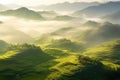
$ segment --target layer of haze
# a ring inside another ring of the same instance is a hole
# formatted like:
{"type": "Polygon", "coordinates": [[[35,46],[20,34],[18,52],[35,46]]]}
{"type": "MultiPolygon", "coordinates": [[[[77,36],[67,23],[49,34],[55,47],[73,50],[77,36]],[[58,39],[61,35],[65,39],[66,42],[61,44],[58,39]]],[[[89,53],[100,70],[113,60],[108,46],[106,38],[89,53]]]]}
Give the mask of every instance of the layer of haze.
{"type": "MultiPolygon", "coordinates": [[[[3,21],[3,24],[0,24],[0,37],[1,37],[0,39],[11,42],[12,41],[13,43],[14,39],[19,39],[18,40],[22,38],[23,39],[24,37],[26,41],[27,37],[29,41],[30,40],[33,38],[35,38],[35,37],[40,35],[44,33],[49,33],[61,28],[66,27],[72,24],[68,23],[70,22],[58,21],[44,21],[28,20],[21,19],[14,17],[10,17],[0,16],[0,21],[3,21]]],[[[15,40],[16,43],[17,40],[15,40]]],[[[23,41],[24,43],[24,40],[23,41]]]]}
{"type": "Polygon", "coordinates": [[[46,5],[58,3],[67,2],[92,2],[96,1],[97,2],[101,2],[114,1],[120,1],[120,0],[0,0],[0,4],[16,4],[24,6],[34,6],[42,4],[42,5],[46,5]]]}
{"type": "MultiPolygon", "coordinates": [[[[71,21],[56,21],[58,20],[54,21],[56,20],[44,21],[30,20],[20,19],[22,18],[10,17],[0,16],[0,21],[4,21],[2,22],[4,23],[0,24],[0,39],[8,42],[17,42],[17,43],[21,42],[22,39],[22,42],[30,42],[34,40],[34,38],[39,37],[39,36],[44,34],[48,34],[50,33],[58,30],[58,31],[63,28],[74,27],[75,29],[75,30],[73,28],[72,33],[70,30],[70,34],[79,31],[83,31],[87,29],[88,29],[88,28],[80,26],[81,25],[81,21],[83,24],[84,20],[83,19],[83,23],[81,20],[79,21],[80,20],[75,21],[77,20],[73,21],[75,20],[71,21]],[[75,28],[79,28],[80,29],[77,29],[75,28]]],[[[99,21],[100,23],[100,20],[96,19],[96,21],[99,21]]],[[[93,20],[95,21],[95,19],[93,20]]]]}

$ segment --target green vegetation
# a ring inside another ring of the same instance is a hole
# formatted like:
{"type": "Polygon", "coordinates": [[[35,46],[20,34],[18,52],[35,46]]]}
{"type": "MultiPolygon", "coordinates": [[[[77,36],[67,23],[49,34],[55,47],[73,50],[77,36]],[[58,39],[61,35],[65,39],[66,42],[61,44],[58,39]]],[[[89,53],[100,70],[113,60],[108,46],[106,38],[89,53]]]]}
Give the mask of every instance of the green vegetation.
{"type": "Polygon", "coordinates": [[[60,39],[56,40],[52,40],[50,44],[49,44],[44,47],[51,48],[57,48],[62,50],[66,50],[72,52],[82,52],[84,49],[84,45],[81,43],[77,43],[67,39],[60,39]]]}
{"type": "Polygon", "coordinates": [[[88,49],[83,52],[83,49],[80,48],[80,46],[78,46],[80,50],[79,49],[76,53],[77,49],[75,44],[75,42],[73,46],[73,42],[69,40],[65,39],[62,39],[58,40],[54,40],[51,42],[51,46],[50,44],[46,46],[42,49],[40,47],[33,44],[13,44],[8,47],[6,52],[5,53],[0,55],[0,79],[3,80],[9,80],[7,79],[16,80],[89,80],[87,79],[94,80],[119,80],[120,78],[119,76],[120,72],[120,60],[119,56],[120,40],[116,40],[111,42],[105,43],[104,43],[99,46],[93,47],[95,48],[88,49]],[[78,54],[81,49],[81,54],[82,55],[78,54]],[[76,51],[72,51],[75,49],[76,51]],[[68,45],[69,43],[69,47],[68,45]]]}
{"type": "MultiPolygon", "coordinates": [[[[113,2],[100,3],[98,6],[95,1],[96,6],[91,6],[82,10],[80,10],[72,14],[70,12],[66,12],[70,14],[64,15],[67,13],[62,14],[52,11],[47,11],[31,10],[25,7],[23,7],[13,10],[0,11],[0,46],[0,80],[120,80],[120,25],[116,24],[106,21],[102,21],[100,15],[101,16],[106,15],[109,13],[108,17],[113,16],[116,21],[120,12],[116,13],[120,8],[115,8],[120,6],[120,1],[119,3],[113,2]]],[[[79,6],[83,4],[87,6],[89,4],[93,5],[93,3],[84,3],[80,4],[76,3],[70,3],[64,2],[66,3],[54,4],[52,8],[57,7],[55,8],[62,7],[58,9],[66,8],[61,6],[63,5],[70,6],[70,4],[79,6]]],[[[48,5],[46,8],[50,7],[52,5],[48,5]]]]}
{"type": "MultiPolygon", "coordinates": [[[[119,80],[119,74],[120,68],[117,68],[117,70],[112,69],[111,67],[111,69],[105,68],[107,67],[100,62],[96,60],[90,59],[89,57],[79,56],[78,60],[79,62],[79,63],[75,65],[76,64],[71,65],[73,69],[72,68],[72,73],[61,74],[58,78],[58,79],[55,80],[90,80],[88,79],[93,80],[114,80],[112,79],[116,80],[119,80]],[[76,67],[74,70],[74,66],[76,67]]],[[[56,77],[52,79],[49,80],[54,80],[56,77]]]]}
{"type": "Polygon", "coordinates": [[[9,80],[7,79],[16,80],[118,80],[120,79],[119,74],[120,76],[120,45],[119,34],[118,34],[120,30],[119,25],[114,24],[110,23],[107,22],[102,24],[90,21],[89,21],[81,25],[91,29],[82,32],[79,35],[79,29],[73,27],[69,27],[61,28],[57,30],[47,34],[47,33],[40,36],[40,37],[36,38],[36,41],[30,44],[31,43],[21,44],[9,44],[1,40],[0,43],[0,79],[3,80],[9,80]],[[73,30],[74,30],[78,31],[70,35],[72,37],[66,38],[61,37],[56,39],[55,36],[62,36],[65,34],[67,35],[70,33],[66,33],[73,30]],[[98,40],[101,36],[103,40],[98,40]],[[112,33],[111,32],[116,30],[116,32],[112,33]],[[96,31],[92,32],[94,31],[92,30],[98,30],[96,31]],[[97,26],[93,28],[93,26],[97,26]],[[78,38],[80,39],[75,39],[78,38]],[[105,42],[108,41],[110,42],[105,42]]]}
{"type": "Polygon", "coordinates": [[[55,48],[48,48],[43,51],[46,53],[47,53],[52,56],[58,58],[68,56],[71,54],[73,54],[66,50],[63,50],[55,48]]]}
{"type": "Polygon", "coordinates": [[[38,70],[34,67],[37,67],[39,65],[45,63],[43,62],[47,62],[52,59],[53,59],[53,57],[48,55],[41,50],[40,47],[32,45],[25,44],[23,45],[17,45],[13,46],[13,44],[9,49],[12,51],[9,51],[4,54],[0,56],[0,78],[4,80],[6,80],[10,78],[13,80],[21,79],[24,80],[33,80],[34,78],[38,79],[36,78],[40,79],[42,77],[38,76],[39,72],[41,74],[47,74],[46,72],[44,73],[41,68],[40,71],[38,68],[38,70]],[[30,77],[31,75],[31,79],[29,79],[30,77]]]}
{"type": "Polygon", "coordinates": [[[82,54],[93,58],[104,61],[108,61],[119,64],[120,62],[120,56],[119,58],[120,54],[119,55],[120,51],[119,48],[120,50],[120,40],[116,40],[116,41],[105,43],[97,47],[89,49],[85,52],[82,54]]]}

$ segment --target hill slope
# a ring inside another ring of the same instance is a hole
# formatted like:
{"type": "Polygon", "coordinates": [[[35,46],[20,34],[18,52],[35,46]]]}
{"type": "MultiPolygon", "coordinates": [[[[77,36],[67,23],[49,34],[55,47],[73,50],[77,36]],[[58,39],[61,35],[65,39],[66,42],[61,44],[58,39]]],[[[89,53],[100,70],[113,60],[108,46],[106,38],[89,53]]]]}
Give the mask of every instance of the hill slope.
{"type": "Polygon", "coordinates": [[[112,13],[119,11],[120,11],[120,2],[119,1],[117,2],[111,2],[100,4],[96,6],[91,6],[79,11],[78,11],[73,14],[78,15],[86,15],[88,17],[99,17],[112,13]]]}
{"type": "Polygon", "coordinates": [[[74,42],[70,40],[66,39],[59,39],[57,40],[52,40],[51,43],[48,44],[44,47],[49,48],[55,48],[63,50],[66,50],[72,52],[82,52],[84,49],[84,45],[81,43],[74,42]]]}
{"type": "Polygon", "coordinates": [[[43,70],[43,68],[39,69],[41,70],[36,70],[36,68],[34,68],[41,64],[47,62],[47,61],[52,59],[54,58],[50,56],[43,52],[39,47],[32,45],[25,44],[23,45],[14,45],[9,48],[11,50],[6,53],[2,55],[0,55],[0,79],[3,80],[8,80],[10,78],[13,80],[21,79],[26,80],[33,80],[33,78],[36,79],[37,80],[43,77],[40,76],[36,77],[36,75],[40,74],[44,75],[42,74],[46,75],[47,74],[46,72],[42,72],[43,70]],[[32,78],[30,78],[31,76],[32,78]]]}
{"type": "Polygon", "coordinates": [[[19,8],[15,10],[9,10],[1,12],[0,13],[2,15],[9,16],[13,16],[26,19],[37,20],[44,20],[44,18],[38,13],[34,11],[28,9],[24,7],[20,7],[22,8],[19,8]]]}
{"type": "Polygon", "coordinates": [[[102,18],[104,19],[111,22],[116,23],[120,24],[119,23],[120,19],[120,11],[116,12],[105,16],[102,18]]]}
{"type": "Polygon", "coordinates": [[[96,44],[103,42],[109,41],[113,40],[118,39],[120,38],[119,34],[120,32],[120,25],[114,24],[107,22],[103,23],[98,24],[100,25],[96,24],[99,26],[92,27],[92,29],[87,31],[82,35],[84,35],[84,39],[89,43],[92,45],[98,43],[96,44]]]}
{"type": "Polygon", "coordinates": [[[81,55],[76,57],[77,58],[73,57],[70,57],[72,58],[68,57],[69,58],[71,59],[64,58],[66,59],[63,63],[61,60],[61,64],[59,64],[53,67],[52,71],[54,71],[49,75],[47,80],[55,80],[53,79],[58,80],[119,80],[120,78],[119,76],[120,72],[120,60],[119,56],[120,50],[119,51],[120,45],[120,40],[118,40],[116,41],[110,42],[105,44],[98,47],[93,48],[85,52],[81,55]],[[90,57],[92,58],[89,58],[90,57]]]}
{"type": "Polygon", "coordinates": [[[115,63],[120,65],[120,56],[119,58],[120,54],[120,49],[119,51],[120,47],[120,40],[115,40],[117,41],[113,41],[111,42],[105,43],[97,47],[89,49],[89,50],[83,53],[83,55],[89,56],[90,57],[103,61],[107,61],[115,63]]]}

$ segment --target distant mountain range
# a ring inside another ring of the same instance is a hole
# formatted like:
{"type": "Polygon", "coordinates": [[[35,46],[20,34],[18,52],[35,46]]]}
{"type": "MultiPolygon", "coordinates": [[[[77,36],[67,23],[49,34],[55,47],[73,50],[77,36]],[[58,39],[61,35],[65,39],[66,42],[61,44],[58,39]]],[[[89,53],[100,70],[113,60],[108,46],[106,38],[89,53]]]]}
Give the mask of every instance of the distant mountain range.
{"type": "MultiPolygon", "coordinates": [[[[31,6],[27,7],[30,8],[36,9],[39,10],[37,9],[41,10],[54,11],[75,11],[83,9],[90,6],[98,5],[100,3],[96,2],[90,2],[92,3],[88,2],[90,3],[86,2],[75,2],[73,3],[65,2],[63,3],[58,3],[49,5],[45,5],[33,6],[29,7],[31,6]]],[[[4,5],[0,4],[0,11],[5,10],[19,8],[23,6],[15,4],[10,4],[4,5]]]]}
{"type": "Polygon", "coordinates": [[[27,9],[29,8],[22,7],[20,8],[19,8],[15,10],[9,10],[0,12],[0,15],[9,16],[13,16],[26,19],[39,20],[44,20],[44,18],[38,13],[32,10],[27,9]]]}
{"type": "MultiPolygon", "coordinates": [[[[5,11],[2,11],[0,12],[0,15],[5,15],[5,16],[15,16],[15,17],[24,18],[24,19],[31,19],[31,20],[45,20],[46,19],[46,20],[52,20],[53,18],[54,20],[65,20],[66,19],[66,20],[73,19],[71,16],[64,16],[64,15],[63,16],[60,16],[59,14],[56,13],[57,11],[66,11],[66,12],[69,12],[70,11],[72,12],[72,11],[76,11],[76,12],[73,13],[73,15],[75,15],[75,16],[86,16],[86,17],[103,17],[103,16],[106,16],[107,19],[107,16],[113,16],[113,15],[116,15],[114,16],[114,21],[118,20],[119,19],[119,13],[120,13],[120,1],[117,1],[117,2],[96,3],[98,2],[86,3],[85,2],[83,3],[83,2],[75,2],[75,3],[64,2],[64,3],[57,3],[57,4],[48,5],[46,6],[44,5],[44,6],[36,6],[36,7],[31,7],[31,8],[37,9],[37,10],[40,10],[40,11],[34,11],[34,10],[31,10],[25,7],[18,8],[18,7],[20,7],[19,5],[12,5],[12,6],[11,5],[8,5],[6,8],[4,5],[0,5],[0,8],[1,10],[4,9],[5,11]],[[11,9],[9,9],[9,8],[14,8],[15,7],[19,9],[13,9],[11,10],[11,9]],[[10,10],[5,10],[5,9],[7,9],[7,8],[10,10]],[[11,7],[8,8],[8,6],[11,6],[11,7]],[[41,11],[41,10],[44,10],[44,11],[41,11]],[[116,13],[116,12],[118,12],[116,13]],[[106,15],[108,15],[106,16],[106,15]],[[77,11],[76,11],[77,10],[77,11]],[[55,11],[56,11],[56,12],[55,11]],[[64,19],[63,19],[64,18],[64,19]]],[[[113,17],[110,18],[108,18],[109,19],[111,20],[112,19],[113,20],[113,17]]],[[[71,13],[68,13],[71,14],[71,13]]],[[[30,8],[30,7],[29,7],[30,8]]]]}
{"type": "Polygon", "coordinates": [[[49,20],[54,19],[58,14],[54,11],[38,11],[38,13],[46,19],[49,20]]]}
{"type": "Polygon", "coordinates": [[[119,25],[120,21],[120,11],[116,12],[105,16],[102,18],[104,19],[111,22],[116,23],[118,23],[119,25]]]}
{"type": "Polygon", "coordinates": [[[75,19],[76,18],[71,16],[65,15],[59,15],[53,11],[34,11],[29,9],[25,7],[22,7],[14,10],[10,10],[2,11],[1,10],[0,15],[8,16],[12,16],[25,19],[38,20],[62,20],[60,21],[64,20],[62,21],[71,20],[75,19]]]}
{"type": "Polygon", "coordinates": [[[95,6],[91,6],[86,8],[82,10],[80,10],[74,13],[76,15],[86,15],[88,17],[98,17],[102,16],[113,13],[119,11],[120,11],[120,1],[116,2],[109,2],[101,4],[95,6]]]}
{"type": "Polygon", "coordinates": [[[90,6],[96,5],[100,4],[97,2],[93,2],[89,3],[85,2],[73,2],[75,3],[63,2],[65,3],[60,3],[49,5],[42,5],[34,7],[33,8],[45,10],[59,11],[74,11],[83,9],[90,6]]]}
{"type": "Polygon", "coordinates": [[[120,32],[120,25],[114,24],[107,22],[100,24],[99,25],[97,28],[99,30],[94,30],[94,29],[90,31],[89,30],[87,34],[86,32],[86,40],[90,41],[90,43],[99,43],[113,40],[118,39],[120,38],[120,34],[119,36],[120,32]]]}
{"type": "Polygon", "coordinates": [[[71,16],[66,15],[62,15],[61,16],[57,16],[53,19],[55,20],[62,21],[72,20],[76,18],[71,16]]]}

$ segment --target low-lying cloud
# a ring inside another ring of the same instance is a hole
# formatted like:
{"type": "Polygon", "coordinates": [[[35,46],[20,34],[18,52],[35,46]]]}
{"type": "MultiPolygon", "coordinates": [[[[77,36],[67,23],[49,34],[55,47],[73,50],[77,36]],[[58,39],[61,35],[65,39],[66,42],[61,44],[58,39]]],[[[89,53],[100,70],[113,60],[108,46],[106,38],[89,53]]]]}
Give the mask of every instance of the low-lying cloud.
{"type": "Polygon", "coordinates": [[[9,42],[14,41],[16,42],[17,40],[18,42],[22,40],[20,39],[24,40],[21,42],[25,42],[23,41],[27,42],[29,39],[31,42],[32,38],[36,38],[35,37],[40,35],[44,33],[49,33],[54,31],[60,28],[64,27],[68,27],[70,25],[69,22],[59,21],[43,21],[29,20],[21,19],[14,17],[12,17],[8,16],[10,17],[1,16],[0,18],[0,22],[1,21],[4,23],[0,24],[0,37],[1,37],[0,39],[2,39],[6,41],[11,41],[9,42]]]}

